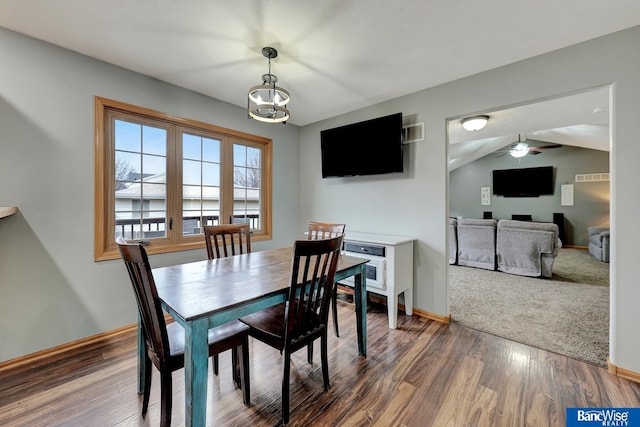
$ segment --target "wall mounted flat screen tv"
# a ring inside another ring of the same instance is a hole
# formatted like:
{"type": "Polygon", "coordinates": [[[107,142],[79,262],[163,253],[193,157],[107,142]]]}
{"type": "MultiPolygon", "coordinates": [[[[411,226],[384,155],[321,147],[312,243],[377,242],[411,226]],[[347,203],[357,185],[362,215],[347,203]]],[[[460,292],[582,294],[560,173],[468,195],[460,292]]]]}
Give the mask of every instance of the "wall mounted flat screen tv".
{"type": "Polygon", "coordinates": [[[383,174],[403,172],[402,117],[402,113],[396,113],[391,115],[321,131],[321,150],[322,178],[383,174]]]}
{"type": "Polygon", "coordinates": [[[537,197],[541,195],[554,195],[554,175],[553,166],[539,167],[513,169],[493,170],[493,194],[508,197],[537,197]]]}

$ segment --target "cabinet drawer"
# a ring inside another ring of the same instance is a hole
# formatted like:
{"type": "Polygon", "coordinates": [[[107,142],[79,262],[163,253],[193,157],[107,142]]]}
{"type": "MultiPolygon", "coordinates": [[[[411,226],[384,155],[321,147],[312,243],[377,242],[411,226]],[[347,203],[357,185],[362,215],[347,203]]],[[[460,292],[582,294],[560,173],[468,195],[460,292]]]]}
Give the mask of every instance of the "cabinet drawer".
{"type": "Polygon", "coordinates": [[[344,249],[346,252],[350,252],[363,254],[376,256],[381,257],[385,257],[385,247],[383,246],[369,244],[351,241],[345,241],[344,249]]]}

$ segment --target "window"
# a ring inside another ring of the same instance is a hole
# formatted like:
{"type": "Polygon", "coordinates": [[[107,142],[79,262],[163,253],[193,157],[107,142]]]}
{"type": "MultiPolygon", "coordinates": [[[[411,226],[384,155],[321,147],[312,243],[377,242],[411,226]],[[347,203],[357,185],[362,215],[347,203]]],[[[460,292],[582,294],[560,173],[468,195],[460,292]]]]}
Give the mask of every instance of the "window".
{"type": "Polygon", "coordinates": [[[202,226],[236,222],[248,222],[252,230],[252,239],[261,240],[271,239],[271,140],[192,120],[173,117],[162,113],[102,98],[96,97],[95,214],[95,260],[113,259],[119,257],[115,243],[117,237],[144,242],[149,253],[159,253],[200,248],[204,246],[202,226]]]}

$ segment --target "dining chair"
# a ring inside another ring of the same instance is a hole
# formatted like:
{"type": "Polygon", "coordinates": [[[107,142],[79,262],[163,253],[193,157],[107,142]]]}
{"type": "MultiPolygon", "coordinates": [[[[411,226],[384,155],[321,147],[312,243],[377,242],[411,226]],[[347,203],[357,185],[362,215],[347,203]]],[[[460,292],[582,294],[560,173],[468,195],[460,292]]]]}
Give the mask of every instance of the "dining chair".
{"type": "MultiPolygon", "coordinates": [[[[308,231],[307,235],[310,240],[331,238],[344,234],[346,226],[345,224],[320,222],[311,221],[308,225],[308,231]]],[[[332,290],[332,313],[335,335],[339,338],[339,331],[337,313],[337,283],[332,290]]]]}
{"type": "MultiPolygon", "coordinates": [[[[207,226],[203,226],[208,259],[213,260],[213,259],[247,253],[251,253],[250,228],[248,223],[238,223],[236,224],[226,224],[207,226]]],[[[219,369],[219,359],[217,355],[214,355],[212,360],[213,366],[213,371],[217,376],[219,369]]]]}
{"type": "Polygon", "coordinates": [[[250,228],[248,223],[239,223],[237,224],[227,224],[208,226],[203,227],[208,258],[213,259],[251,252],[250,228]]]}
{"type": "Polygon", "coordinates": [[[308,225],[308,233],[307,235],[309,240],[323,239],[335,237],[344,234],[346,226],[345,224],[320,222],[314,221],[310,221],[308,225]]]}
{"type": "MultiPolygon", "coordinates": [[[[321,240],[299,240],[294,242],[290,282],[287,301],[243,317],[239,319],[250,327],[249,335],[278,350],[283,354],[283,370],[281,403],[282,421],[285,425],[289,422],[289,399],[291,354],[305,347],[317,339],[321,339],[321,359],[324,387],[327,391],[330,385],[329,378],[327,350],[327,323],[330,299],[342,242],[342,235],[331,239],[321,240]]],[[[308,362],[312,363],[311,354],[307,353],[308,362]]]]}
{"type": "MultiPolygon", "coordinates": [[[[165,319],[146,251],[141,244],[127,244],[122,238],[117,241],[121,256],[125,264],[133,286],[139,311],[144,339],[145,355],[144,390],[142,413],[143,419],[147,412],[150,394],[152,372],[151,363],[160,371],[161,389],[161,426],[170,426],[172,407],[172,372],[184,367],[185,331],[177,322],[166,323],[165,319]]],[[[248,342],[249,327],[236,320],[211,329],[208,334],[209,356],[216,355],[227,350],[232,349],[232,374],[234,382],[242,389],[244,404],[248,406],[250,401],[250,392],[248,342]],[[242,355],[238,361],[238,351],[242,355]]]]}

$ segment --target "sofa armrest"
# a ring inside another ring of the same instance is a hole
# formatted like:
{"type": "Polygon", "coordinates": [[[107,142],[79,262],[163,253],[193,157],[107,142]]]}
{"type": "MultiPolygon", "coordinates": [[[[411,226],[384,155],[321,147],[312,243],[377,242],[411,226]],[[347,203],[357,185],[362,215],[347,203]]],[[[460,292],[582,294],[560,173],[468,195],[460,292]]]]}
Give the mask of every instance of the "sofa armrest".
{"type": "Polygon", "coordinates": [[[498,269],[504,272],[521,275],[550,277],[553,260],[558,253],[561,245],[558,235],[558,228],[556,224],[546,223],[535,223],[507,220],[500,220],[497,227],[497,259],[498,269]]]}
{"type": "Polygon", "coordinates": [[[590,226],[592,227],[588,227],[588,232],[589,236],[596,235],[598,235],[603,232],[607,232],[608,233],[610,229],[608,227],[590,226]]]}

